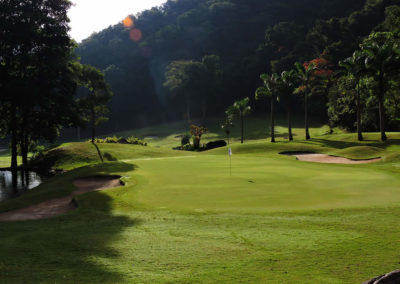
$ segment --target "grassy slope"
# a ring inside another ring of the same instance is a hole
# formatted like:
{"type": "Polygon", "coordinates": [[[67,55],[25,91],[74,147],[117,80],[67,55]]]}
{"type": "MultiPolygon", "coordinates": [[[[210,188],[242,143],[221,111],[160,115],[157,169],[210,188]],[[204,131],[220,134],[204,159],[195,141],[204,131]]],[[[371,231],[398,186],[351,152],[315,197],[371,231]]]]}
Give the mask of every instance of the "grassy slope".
{"type": "MultiPolygon", "coordinates": [[[[5,223],[0,227],[0,278],[9,284],[23,281],[49,283],[125,283],[233,283],[237,282],[270,283],[357,283],[398,267],[400,245],[397,241],[400,230],[396,224],[400,214],[400,160],[397,154],[400,144],[397,140],[382,144],[377,142],[378,134],[367,134],[367,141],[360,144],[354,141],[354,135],[341,134],[332,136],[321,136],[309,142],[298,140],[294,143],[281,142],[276,144],[257,141],[243,145],[233,144],[232,178],[229,174],[226,149],[218,149],[203,153],[188,153],[172,151],[163,148],[116,145],[100,145],[100,150],[122,161],[96,165],[97,153],[90,144],[68,144],[61,147],[68,155],[57,166],[70,169],[86,164],[90,165],[73,171],[52,180],[17,200],[0,204],[0,211],[15,208],[53,196],[64,195],[73,189],[70,181],[77,177],[103,173],[120,174],[127,183],[126,187],[88,194],[78,197],[80,209],[58,218],[33,222],[5,223]],[[340,153],[351,158],[385,157],[384,162],[367,165],[328,165],[303,163],[277,153],[292,150],[304,150],[328,153],[340,153]]],[[[392,134],[391,139],[400,139],[400,135],[392,134]]]]}

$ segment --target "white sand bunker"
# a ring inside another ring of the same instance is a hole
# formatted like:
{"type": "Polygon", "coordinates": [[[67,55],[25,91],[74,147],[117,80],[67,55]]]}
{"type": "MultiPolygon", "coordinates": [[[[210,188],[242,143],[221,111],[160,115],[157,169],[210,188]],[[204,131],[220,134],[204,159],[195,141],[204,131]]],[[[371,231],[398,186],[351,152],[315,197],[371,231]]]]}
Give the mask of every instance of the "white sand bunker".
{"type": "Polygon", "coordinates": [[[112,176],[99,176],[95,177],[85,178],[74,180],[73,183],[78,189],[68,196],[62,198],[54,199],[37,204],[28,207],[7,212],[0,214],[0,221],[20,221],[44,219],[64,214],[76,208],[76,206],[73,201],[74,197],[85,193],[103,190],[108,188],[112,188],[122,186],[120,179],[120,177],[112,176]]]}
{"type": "Polygon", "coordinates": [[[325,154],[309,153],[289,152],[285,152],[287,153],[280,153],[284,155],[294,156],[300,161],[312,162],[319,163],[340,164],[361,164],[374,163],[378,162],[382,160],[381,158],[368,159],[364,160],[355,160],[349,159],[342,157],[338,157],[325,154]]]}

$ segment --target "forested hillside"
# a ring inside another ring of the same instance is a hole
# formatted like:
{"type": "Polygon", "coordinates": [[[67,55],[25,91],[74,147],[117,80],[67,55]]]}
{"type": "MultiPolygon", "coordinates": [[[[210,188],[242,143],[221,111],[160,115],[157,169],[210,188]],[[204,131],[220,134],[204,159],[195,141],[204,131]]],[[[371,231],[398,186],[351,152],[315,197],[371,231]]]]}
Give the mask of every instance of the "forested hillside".
{"type": "MultiPolygon", "coordinates": [[[[382,29],[386,7],[399,4],[399,0],[284,0],[168,0],[164,5],[132,16],[122,22],[90,37],[80,44],[77,51],[82,63],[94,65],[104,71],[106,78],[112,87],[114,96],[110,106],[110,121],[104,127],[103,131],[115,131],[152,124],[162,121],[222,115],[225,109],[237,99],[249,96],[254,101],[254,93],[261,82],[258,75],[267,72],[279,72],[292,68],[295,62],[305,62],[324,55],[332,64],[332,69],[336,68],[338,61],[350,56],[363,40],[367,36],[375,29],[382,29]],[[189,75],[196,80],[188,80],[183,89],[175,87],[188,78],[167,76],[180,68],[184,71],[182,76],[189,75]],[[190,112],[187,110],[189,97],[190,112]]],[[[312,101],[311,111],[314,115],[327,121],[326,95],[312,101]]],[[[257,112],[265,111],[265,104],[253,104],[257,112]]],[[[301,113],[302,107],[293,111],[301,113]]]]}

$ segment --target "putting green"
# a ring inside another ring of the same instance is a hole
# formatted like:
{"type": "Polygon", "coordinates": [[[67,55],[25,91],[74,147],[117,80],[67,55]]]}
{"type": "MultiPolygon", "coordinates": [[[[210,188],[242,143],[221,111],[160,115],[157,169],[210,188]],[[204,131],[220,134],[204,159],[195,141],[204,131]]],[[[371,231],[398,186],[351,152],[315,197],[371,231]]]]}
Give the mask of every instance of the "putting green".
{"type": "Polygon", "coordinates": [[[249,155],[237,155],[232,158],[232,176],[230,174],[228,157],[220,155],[198,155],[200,156],[177,159],[170,158],[134,161],[139,168],[132,177],[137,181],[137,185],[130,189],[130,194],[125,198],[152,209],[203,211],[269,212],[274,211],[289,211],[311,209],[326,209],[371,206],[390,204],[400,201],[400,178],[387,172],[364,166],[328,165],[301,162],[293,160],[268,158],[249,155]]]}

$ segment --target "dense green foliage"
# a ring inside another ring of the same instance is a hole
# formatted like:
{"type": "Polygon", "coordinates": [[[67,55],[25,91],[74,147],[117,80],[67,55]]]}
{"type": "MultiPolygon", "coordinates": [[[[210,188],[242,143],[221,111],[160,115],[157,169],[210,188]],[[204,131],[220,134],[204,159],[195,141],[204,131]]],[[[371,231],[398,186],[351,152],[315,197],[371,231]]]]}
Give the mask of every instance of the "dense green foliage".
{"type": "Polygon", "coordinates": [[[147,146],[147,143],[140,139],[135,137],[128,137],[126,138],[114,136],[112,137],[101,138],[97,138],[93,141],[96,143],[101,143],[120,144],[127,144],[136,145],[147,146]]]}
{"type": "MultiPolygon", "coordinates": [[[[393,0],[326,1],[306,0],[302,1],[256,0],[247,1],[231,0],[202,1],[194,0],[169,1],[160,7],[151,9],[131,17],[134,27],[126,27],[121,23],[92,36],[80,44],[78,52],[83,62],[92,64],[105,71],[106,77],[116,95],[111,105],[111,119],[107,129],[113,131],[151,124],[155,121],[164,121],[170,119],[181,119],[187,116],[187,105],[182,99],[177,102],[174,90],[163,85],[168,80],[167,67],[174,62],[181,64],[185,62],[200,62],[204,56],[212,54],[220,57],[222,70],[218,83],[222,88],[208,103],[207,110],[209,115],[221,114],[226,107],[236,100],[252,94],[259,84],[258,78],[260,73],[279,72],[292,68],[295,62],[305,62],[318,57],[323,53],[329,54],[329,61],[335,64],[339,61],[351,55],[361,42],[375,28],[382,28],[391,24],[384,24],[386,7],[397,3],[393,0]],[[133,36],[138,34],[139,29],[141,37],[133,36]]],[[[310,102],[310,109],[313,114],[323,118],[327,116],[325,105],[327,101],[326,97],[310,102]]],[[[195,103],[191,109],[194,117],[202,117],[204,107],[202,103],[195,103]]],[[[265,107],[258,107],[255,111],[261,111],[265,107]]],[[[208,97],[208,93],[203,91],[202,96],[208,97]]],[[[196,82],[190,89],[195,90],[196,82]]]]}
{"type": "Polygon", "coordinates": [[[32,140],[44,139],[51,140],[56,137],[61,126],[75,123],[76,119],[74,110],[76,106],[73,97],[76,87],[73,74],[74,68],[70,61],[74,46],[68,35],[68,24],[67,10],[72,4],[68,1],[23,1],[6,0],[0,2],[0,93],[1,127],[0,132],[11,136],[13,157],[11,165],[14,170],[17,166],[17,145],[21,149],[24,163],[26,166],[28,149],[32,140]]]}
{"type": "Polygon", "coordinates": [[[0,122],[0,137],[8,136],[11,141],[11,167],[14,172],[18,168],[17,154],[22,156],[23,167],[28,167],[28,152],[35,148],[38,141],[45,141],[54,142],[58,137],[63,127],[85,126],[85,122],[91,121],[94,136],[94,126],[105,118],[99,115],[106,113],[111,93],[102,73],[95,68],[87,65],[81,65],[76,59],[74,54],[75,44],[68,35],[69,30],[67,13],[72,4],[67,0],[52,0],[24,1],[6,0],[0,2],[0,109],[1,113],[0,122]],[[88,96],[81,92],[81,97],[77,98],[78,85],[89,92],[88,96]]]}

